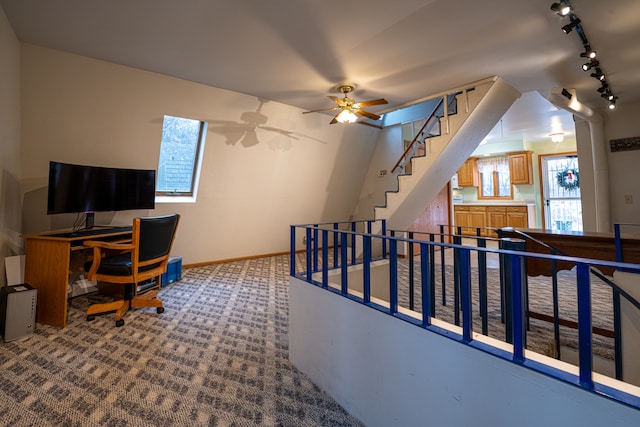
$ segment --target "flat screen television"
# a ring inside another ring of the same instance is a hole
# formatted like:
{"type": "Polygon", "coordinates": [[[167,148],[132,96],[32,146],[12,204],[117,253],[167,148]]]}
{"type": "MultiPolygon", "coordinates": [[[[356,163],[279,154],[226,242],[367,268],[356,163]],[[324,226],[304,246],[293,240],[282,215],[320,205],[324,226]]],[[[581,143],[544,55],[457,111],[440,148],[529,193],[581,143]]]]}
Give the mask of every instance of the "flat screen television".
{"type": "Polygon", "coordinates": [[[78,213],[87,213],[86,228],[93,227],[94,212],[117,211],[143,209],[153,209],[155,205],[155,190],[156,170],[150,170],[114,168],[71,164],[51,161],[49,167],[47,214],[78,213]]]}

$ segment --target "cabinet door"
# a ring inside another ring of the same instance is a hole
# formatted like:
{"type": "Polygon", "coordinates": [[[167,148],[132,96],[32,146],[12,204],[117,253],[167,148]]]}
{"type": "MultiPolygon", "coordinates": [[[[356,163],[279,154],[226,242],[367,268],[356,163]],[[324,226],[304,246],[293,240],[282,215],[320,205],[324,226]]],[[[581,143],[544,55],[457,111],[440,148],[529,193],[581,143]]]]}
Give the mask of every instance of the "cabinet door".
{"type": "MultiPolygon", "coordinates": [[[[486,214],[486,210],[484,206],[482,207],[472,207],[469,212],[470,224],[472,227],[476,227],[481,228],[481,235],[486,235],[486,230],[483,229],[487,226],[486,214]]],[[[468,234],[476,235],[476,229],[470,229],[468,234]]]]}
{"type": "MultiPolygon", "coordinates": [[[[507,226],[507,220],[506,211],[505,207],[497,206],[487,207],[487,219],[488,227],[493,228],[502,228],[507,226]]],[[[492,237],[497,237],[497,233],[490,231],[487,233],[492,237]]]]}
{"type": "Polygon", "coordinates": [[[507,226],[517,228],[530,228],[528,223],[529,217],[527,207],[524,206],[520,207],[508,207],[506,217],[507,221],[507,226]]]}
{"type": "Polygon", "coordinates": [[[458,172],[458,185],[462,187],[469,186],[478,186],[477,171],[477,158],[468,158],[458,172]]]}
{"type": "Polygon", "coordinates": [[[510,180],[512,184],[533,184],[533,179],[531,154],[530,150],[525,152],[515,153],[511,153],[508,155],[509,163],[510,180]]]}

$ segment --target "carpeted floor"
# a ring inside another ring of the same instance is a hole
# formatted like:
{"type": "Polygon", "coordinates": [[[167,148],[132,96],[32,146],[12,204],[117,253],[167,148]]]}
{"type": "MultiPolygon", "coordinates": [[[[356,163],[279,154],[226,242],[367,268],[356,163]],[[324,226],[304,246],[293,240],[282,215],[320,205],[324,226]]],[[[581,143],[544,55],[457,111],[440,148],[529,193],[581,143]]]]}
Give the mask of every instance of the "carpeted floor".
{"type": "Polygon", "coordinates": [[[64,330],[37,324],[36,333],[22,339],[0,345],[0,426],[360,426],[359,421],[350,416],[332,399],[292,366],[288,359],[288,260],[285,255],[184,270],[182,280],[163,289],[161,295],[166,311],[158,316],[153,309],[136,309],[126,314],[124,326],[116,329],[112,315],[101,316],[91,323],[85,320],[84,311],[91,302],[101,298],[95,295],[78,297],[70,301],[68,325],[64,330]]]}
{"type": "MultiPolygon", "coordinates": [[[[166,311],[158,316],[153,308],[131,310],[125,317],[125,326],[116,329],[113,315],[100,316],[93,322],[86,322],[84,311],[89,304],[104,298],[94,294],[70,300],[68,326],[64,330],[38,324],[35,334],[12,342],[0,344],[0,426],[360,426],[359,421],[350,416],[332,399],[292,366],[288,359],[288,256],[277,256],[184,270],[182,280],[163,289],[160,295],[166,311]]],[[[489,269],[489,335],[502,339],[505,327],[500,321],[499,288],[496,269],[489,269]]],[[[549,355],[553,350],[553,333],[550,324],[532,319],[526,342],[530,349],[549,355]]],[[[546,278],[529,278],[531,308],[551,315],[551,281],[546,278]]],[[[593,283],[594,326],[610,327],[610,290],[593,283]]],[[[573,272],[563,272],[560,279],[561,309],[565,318],[575,319],[575,278],[573,272]]],[[[446,266],[448,305],[436,307],[436,317],[453,322],[451,269],[446,266]]],[[[399,262],[399,303],[408,308],[408,277],[407,260],[399,262]]],[[[611,357],[612,340],[594,336],[594,353],[611,357]]],[[[564,346],[576,346],[575,331],[563,327],[561,336],[564,346]]],[[[478,308],[474,305],[474,329],[480,332],[478,308]]],[[[421,311],[419,289],[417,285],[415,311],[421,311]]],[[[477,282],[474,278],[474,301],[477,301],[477,282]]],[[[416,266],[416,284],[419,280],[419,262],[416,266]]],[[[439,281],[436,301],[441,302],[439,281]]]]}

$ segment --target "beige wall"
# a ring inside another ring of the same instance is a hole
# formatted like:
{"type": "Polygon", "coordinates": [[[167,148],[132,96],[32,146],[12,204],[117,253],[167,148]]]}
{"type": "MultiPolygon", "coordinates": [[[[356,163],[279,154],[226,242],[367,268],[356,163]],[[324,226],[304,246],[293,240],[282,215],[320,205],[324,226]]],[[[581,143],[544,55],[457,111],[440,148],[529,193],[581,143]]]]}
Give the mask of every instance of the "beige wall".
{"type": "Polygon", "coordinates": [[[301,115],[302,110],[273,102],[265,102],[259,111],[267,121],[256,132],[257,141],[251,144],[244,137],[244,130],[251,127],[245,119],[260,108],[261,102],[257,98],[123,66],[22,43],[22,147],[24,151],[22,178],[24,197],[24,231],[39,232],[69,225],[73,215],[46,215],[46,190],[49,160],[117,167],[157,168],[163,114],[206,120],[209,124],[197,202],[192,204],[157,204],[154,211],[96,215],[96,223],[129,223],[133,215],[181,213],[182,219],[173,253],[182,256],[185,264],[288,251],[289,247],[289,224],[344,220],[353,212],[379,130],[364,126],[329,125],[330,117],[322,114],[301,115]]]}
{"type": "MultiPolygon", "coordinates": [[[[604,127],[606,150],[608,160],[609,182],[609,189],[612,223],[631,223],[640,224],[640,168],[640,150],[610,152],[610,139],[616,139],[634,137],[640,137],[640,102],[631,104],[619,104],[615,111],[606,110],[600,113],[604,116],[604,127]],[[627,204],[624,199],[625,194],[632,196],[633,203],[627,204]]],[[[640,228],[635,228],[635,233],[640,235],[640,228]]]]}
{"type": "Polygon", "coordinates": [[[6,284],[4,265],[4,258],[21,253],[20,233],[21,229],[20,182],[20,113],[20,45],[2,9],[0,7],[0,286],[6,284]]]}

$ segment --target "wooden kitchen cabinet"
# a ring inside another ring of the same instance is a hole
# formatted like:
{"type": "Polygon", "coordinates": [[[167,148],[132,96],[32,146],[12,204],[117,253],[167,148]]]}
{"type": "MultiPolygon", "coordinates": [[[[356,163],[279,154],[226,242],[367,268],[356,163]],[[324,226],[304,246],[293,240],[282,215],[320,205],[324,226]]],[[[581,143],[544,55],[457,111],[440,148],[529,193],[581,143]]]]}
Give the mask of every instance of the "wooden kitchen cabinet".
{"type": "Polygon", "coordinates": [[[458,185],[461,187],[478,186],[478,177],[477,162],[477,158],[472,157],[467,159],[460,169],[458,171],[458,185]]]}
{"type": "Polygon", "coordinates": [[[485,235],[485,231],[484,229],[487,225],[487,221],[486,210],[484,206],[468,206],[454,205],[454,222],[455,226],[465,227],[461,229],[460,234],[467,235],[476,235],[476,227],[481,229],[481,235],[485,235]]]}
{"type": "Polygon", "coordinates": [[[523,151],[521,152],[508,153],[509,169],[511,184],[533,184],[532,155],[532,151],[523,151]]]}
{"type": "MultiPolygon", "coordinates": [[[[514,206],[500,205],[454,205],[454,225],[464,227],[477,227],[482,228],[481,236],[486,236],[497,237],[497,234],[489,230],[507,227],[522,228],[535,228],[535,207],[531,204],[514,206]]],[[[476,228],[464,228],[460,230],[462,235],[476,235],[476,228]]]]}
{"type": "Polygon", "coordinates": [[[530,228],[529,219],[529,209],[525,206],[510,206],[506,208],[506,226],[510,227],[519,228],[530,228]]]}

